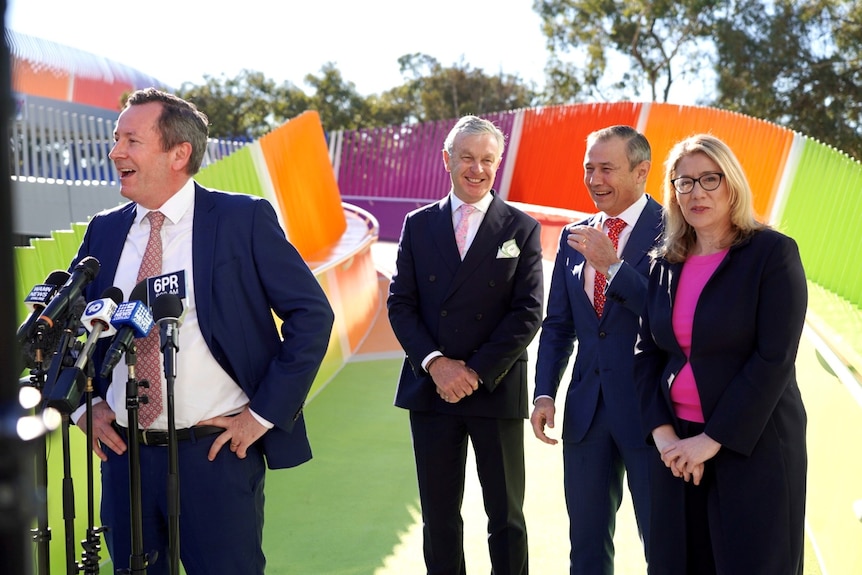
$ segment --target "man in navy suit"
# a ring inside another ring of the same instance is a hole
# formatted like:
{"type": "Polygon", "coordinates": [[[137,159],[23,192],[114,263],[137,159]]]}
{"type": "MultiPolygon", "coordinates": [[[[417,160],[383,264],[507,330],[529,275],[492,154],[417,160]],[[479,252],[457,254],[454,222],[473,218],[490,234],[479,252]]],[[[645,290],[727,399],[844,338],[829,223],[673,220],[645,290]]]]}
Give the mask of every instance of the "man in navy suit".
{"type": "Polygon", "coordinates": [[[406,353],[394,404],[409,411],[423,520],[424,554],[428,574],[464,575],[463,524],[460,511],[464,488],[468,437],[474,449],[488,521],[488,545],[494,575],[512,575],[528,573],[527,533],[522,508],[525,494],[524,423],[528,410],[526,347],[536,334],[541,320],[543,286],[540,227],[537,221],[499,199],[491,189],[504,147],[504,136],[493,123],[473,116],[461,117],[444,142],[443,160],[452,182],[450,193],[442,200],[412,212],[405,219],[388,302],[390,324],[406,353]]]}
{"type": "MultiPolygon", "coordinates": [[[[98,299],[105,288],[114,284],[128,296],[136,284],[142,258],[154,236],[161,240],[162,273],[182,272],[186,279],[186,301],[176,369],[175,405],[180,481],[179,552],[187,574],[264,574],[265,562],[262,547],[264,469],[298,466],[312,457],[301,410],[327,348],[334,315],[324,293],[302,258],[286,239],[271,205],[263,199],[206,190],[191,178],[199,170],[207,142],[207,117],[188,102],[153,88],[132,93],[119,117],[110,156],[120,175],[121,194],[132,202],[96,215],[90,222],[76,260],[88,255],[98,258],[102,269],[85,294],[88,300],[98,299]],[[151,233],[150,212],[164,214],[161,230],[151,233]],[[283,321],[280,338],[272,313],[283,321]]],[[[129,568],[131,548],[128,443],[128,421],[126,389],[130,369],[121,361],[106,380],[97,377],[93,422],[94,448],[102,463],[102,519],[108,548],[116,568],[129,568]]],[[[141,433],[140,457],[144,551],[149,554],[148,575],[168,573],[167,493],[167,415],[164,409],[141,433]]],[[[93,362],[100,373],[108,342],[97,347],[93,362]]],[[[72,417],[82,429],[87,425],[80,408],[72,417]]],[[[165,398],[164,373],[149,388],[159,385],[165,398]]]]}
{"type": "Polygon", "coordinates": [[[577,339],[578,348],[567,393],[563,427],[564,487],[570,523],[570,574],[613,574],[615,517],[621,502],[624,472],[627,476],[640,533],[645,542],[648,538],[649,491],[647,463],[651,453],[640,432],[639,411],[634,389],[633,358],[640,313],[645,301],[650,252],[661,232],[661,206],[644,192],[651,161],[650,147],[645,137],[629,126],[613,126],[588,135],[584,166],[584,181],[599,213],[563,230],[554,266],[547,309],[539,341],[533,411],[531,421],[536,438],[553,445],[558,441],[547,436],[544,427],[555,427],[555,396],[577,339]]]}

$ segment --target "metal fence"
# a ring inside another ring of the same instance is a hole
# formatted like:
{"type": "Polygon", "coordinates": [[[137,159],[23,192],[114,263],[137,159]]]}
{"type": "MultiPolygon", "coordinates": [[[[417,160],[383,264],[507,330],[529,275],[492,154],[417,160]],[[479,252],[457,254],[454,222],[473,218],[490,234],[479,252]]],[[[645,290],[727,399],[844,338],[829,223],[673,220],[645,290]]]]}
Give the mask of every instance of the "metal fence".
{"type": "MultiPolygon", "coordinates": [[[[113,131],[117,113],[96,108],[45,100],[38,98],[19,96],[16,100],[15,116],[10,127],[10,174],[14,180],[23,181],[86,183],[92,185],[115,185],[118,181],[116,170],[108,155],[113,145],[113,131]]],[[[209,165],[245,146],[246,142],[210,139],[202,166],[209,165]]]]}

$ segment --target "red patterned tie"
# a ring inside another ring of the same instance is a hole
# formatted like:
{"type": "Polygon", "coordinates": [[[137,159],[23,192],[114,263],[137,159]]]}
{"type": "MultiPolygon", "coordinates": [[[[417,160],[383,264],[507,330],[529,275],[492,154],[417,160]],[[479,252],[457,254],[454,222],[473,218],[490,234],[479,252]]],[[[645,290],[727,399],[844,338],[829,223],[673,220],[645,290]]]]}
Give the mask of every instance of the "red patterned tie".
{"type": "Polygon", "coordinates": [[[469,227],[469,217],[477,210],[474,206],[467,204],[462,204],[458,209],[461,213],[461,217],[455,230],[456,243],[462,259],[462,261],[467,250],[467,238],[469,227]]]}
{"type": "MultiPolygon", "coordinates": [[[[594,305],[598,318],[602,316],[605,303],[605,292],[607,281],[605,275],[597,271],[594,284],[594,305]]],[[[608,218],[606,222],[608,229],[608,235],[612,242],[615,250],[617,250],[620,235],[622,231],[626,226],[626,222],[620,218],[608,218]]]]}
{"type": "MultiPolygon", "coordinates": [[[[161,380],[161,374],[159,356],[159,330],[154,327],[146,338],[136,340],[137,360],[137,374],[139,380],[145,379],[149,381],[150,386],[146,394],[148,398],[147,403],[141,403],[139,409],[139,424],[141,428],[148,428],[162,411],[161,380]]],[[[160,231],[166,215],[156,211],[152,211],[147,214],[151,227],[148,241],[137,277],[137,282],[161,274],[162,260],[162,245],[160,231]]]]}

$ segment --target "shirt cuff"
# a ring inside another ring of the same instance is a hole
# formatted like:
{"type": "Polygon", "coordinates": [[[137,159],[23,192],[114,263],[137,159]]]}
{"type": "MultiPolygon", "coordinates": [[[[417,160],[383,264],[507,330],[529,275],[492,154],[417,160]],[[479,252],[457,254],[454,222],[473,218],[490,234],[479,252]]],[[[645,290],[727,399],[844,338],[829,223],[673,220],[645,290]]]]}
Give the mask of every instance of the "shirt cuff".
{"type": "Polygon", "coordinates": [[[249,413],[262,425],[268,429],[272,429],[274,426],[274,424],[265,419],[249,408],[249,413]]]}
{"type": "MultiPolygon", "coordinates": [[[[79,420],[85,415],[87,406],[88,405],[84,404],[80,406],[70,414],[70,421],[74,422],[75,425],[78,425],[79,420]]],[[[94,406],[104,401],[101,397],[94,397],[92,401],[92,405],[94,406]]]]}
{"type": "Polygon", "coordinates": [[[622,265],[622,261],[616,262],[610,265],[608,269],[608,272],[606,276],[607,280],[606,285],[610,285],[616,275],[618,271],[622,265]]]}
{"type": "Polygon", "coordinates": [[[444,355],[439,351],[434,351],[426,356],[423,360],[421,364],[422,368],[427,372],[427,368],[430,363],[434,358],[438,357],[442,357],[444,355]]]}
{"type": "Polygon", "coordinates": [[[535,397],[533,401],[533,405],[535,405],[535,404],[538,399],[545,398],[551,399],[552,401],[555,399],[548,395],[540,395],[536,397],[535,397]]]}

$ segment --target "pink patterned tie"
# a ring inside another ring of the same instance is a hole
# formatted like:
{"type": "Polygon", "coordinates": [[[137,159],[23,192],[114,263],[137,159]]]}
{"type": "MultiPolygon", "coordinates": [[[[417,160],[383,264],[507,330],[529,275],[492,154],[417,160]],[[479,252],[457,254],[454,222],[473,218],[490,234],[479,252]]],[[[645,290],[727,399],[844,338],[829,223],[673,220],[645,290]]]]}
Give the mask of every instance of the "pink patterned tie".
{"type": "MultiPolygon", "coordinates": [[[[159,330],[154,327],[146,338],[136,340],[137,358],[137,376],[139,380],[145,379],[149,381],[150,386],[146,394],[148,398],[147,403],[141,403],[139,409],[139,424],[141,428],[148,428],[162,411],[161,380],[159,341],[159,330]]],[[[166,216],[159,211],[152,211],[147,214],[151,227],[148,241],[137,277],[137,282],[160,274],[162,265],[162,245],[160,231],[166,216]]]]}
{"type": "MultiPolygon", "coordinates": [[[[594,284],[594,305],[598,318],[602,316],[606,298],[605,293],[607,282],[605,275],[597,271],[594,284]]],[[[608,218],[606,222],[608,229],[608,235],[612,242],[615,250],[618,249],[619,238],[622,231],[627,225],[625,221],[620,218],[608,218]]]]}
{"type": "Polygon", "coordinates": [[[467,250],[467,238],[469,227],[469,220],[471,215],[478,209],[473,206],[468,204],[463,204],[457,209],[462,214],[455,231],[456,242],[462,261],[467,250]]]}

